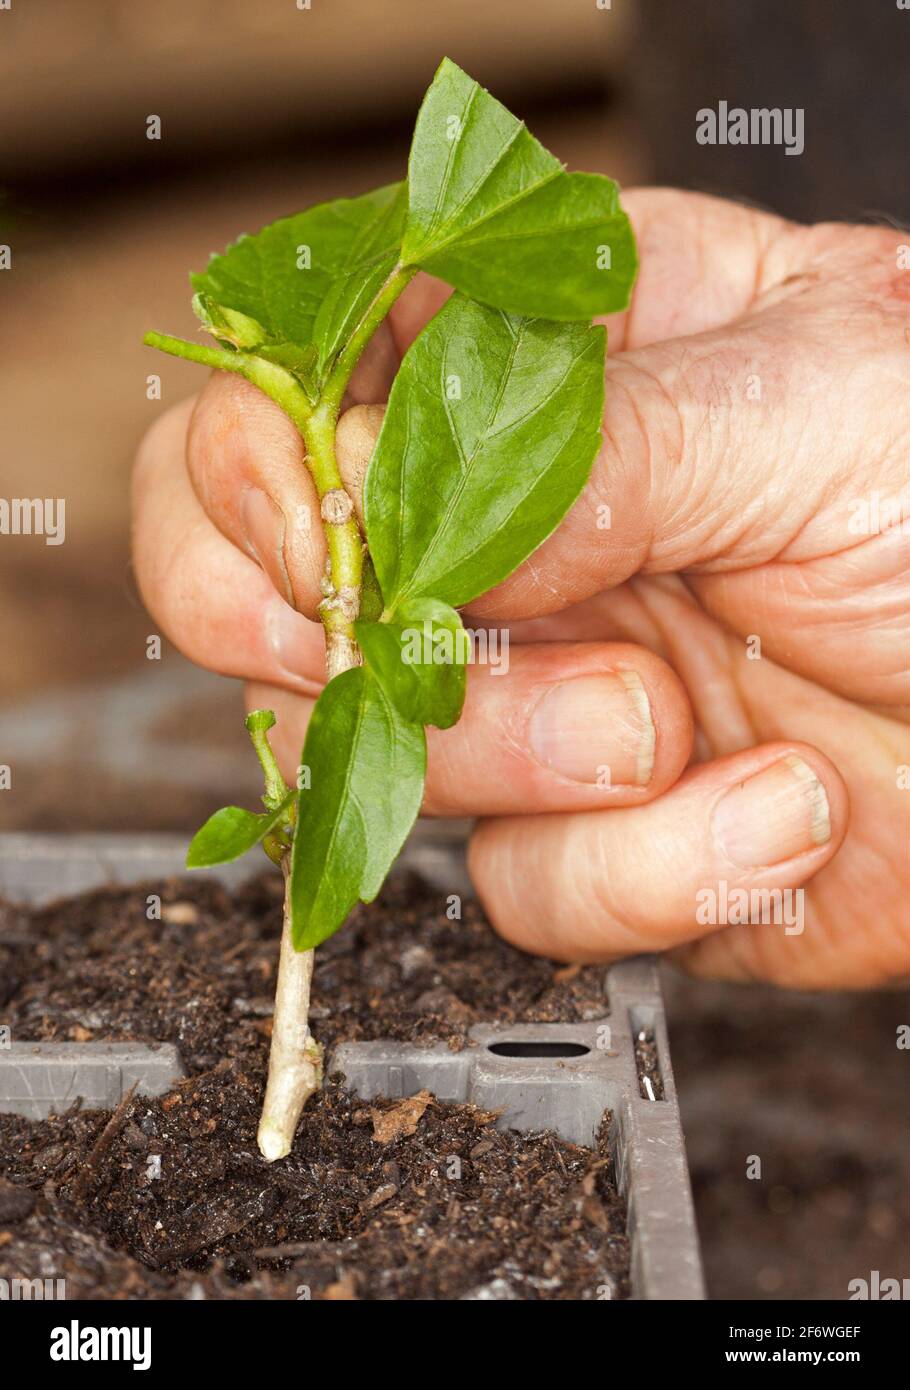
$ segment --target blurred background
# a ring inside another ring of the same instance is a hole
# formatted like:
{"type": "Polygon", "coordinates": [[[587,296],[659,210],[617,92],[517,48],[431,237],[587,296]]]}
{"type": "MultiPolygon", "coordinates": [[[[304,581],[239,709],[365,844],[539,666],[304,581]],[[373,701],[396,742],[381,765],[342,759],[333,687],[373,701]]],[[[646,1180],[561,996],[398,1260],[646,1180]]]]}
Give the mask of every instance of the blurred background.
{"type": "MultiPolygon", "coordinates": [[[[66,544],[48,547],[39,536],[0,536],[0,764],[11,768],[11,786],[0,791],[0,830],[188,829],[228,797],[253,804],[257,778],[240,729],[237,684],[194,669],[164,642],[161,661],[146,660],[151,625],[131,580],[128,541],[128,477],[135,444],[156,414],[199,388],[199,369],[141,347],[147,327],[194,336],[186,273],[238,235],[316,201],[364,190],[402,176],[415,109],[443,53],[490,87],[569,166],[608,173],[624,184],[655,180],[745,199],[798,218],[906,219],[910,214],[907,150],[910,139],[910,14],[892,0],[464,0],[158,0],[15,0],[0,12],[0,246],[9,245],[11,268],[0,273],[0,496],[66,498],[66,544]],[[724,99],[732,105],[805,109],[806,149],[797,159],[774,147],[702,146],[695,142],[695,112],[724,99]],[[162,401],[146,398],[150,373],[161,375],[162,401]],[[161,140],[146,139],[148,116],[161,117],[161,140]]],[[[851,1277],[910,1275],[910,1170],[904,1126],[908,1064],[894,1048],[894,1029],[907,1011],[903,996],[821,1000],[690,984],[671,980],[674,1047],[712,1293],[728,1297],[844,1297],[851,1277]],[[746,1158],[765,1155],[764,1181],[745,1180],[746,1158]]]]}

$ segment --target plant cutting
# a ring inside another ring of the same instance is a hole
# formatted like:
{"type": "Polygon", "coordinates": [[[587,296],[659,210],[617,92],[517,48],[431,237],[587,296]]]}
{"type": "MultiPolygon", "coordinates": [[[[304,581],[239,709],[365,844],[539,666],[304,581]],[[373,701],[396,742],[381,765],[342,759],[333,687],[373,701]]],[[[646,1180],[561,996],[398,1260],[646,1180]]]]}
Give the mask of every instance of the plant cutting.
{"type": "Polygon", "coordinates": [[[288,1155],[303,1105],[321,1083],[321,1052],[307,1024],[314,949],[341,926],[356,903],[374,900],[420,809],[426,762],[425,726],[449,728],[462,712],[470,639],[457,610],[510,575],[552,532],[583,489],[600,442],[606,332],[590,319],[626,307],[637,267],[634,239],[613,181],[601,175],[567,172],[503,106],[449,60],[442,61],[416,121],[406,181],[354,198],[322,204],[241,238],[192,278],[195,312],[217,343],[208,346],[149,332],[145,343],[204,365],[240,374],[272,398],[298,427],[317,494],[327,553],[320,616],[326,633],[326,684],[310,719],[295,787],[286,785],[269,744],[273,713],[255,710],[245,721],[266,780],[260,814],[232,806],[216,812],[194,837],[186,860],[190,868],[227,862],[259,844],[285,874],[285,906],[267,1088],[259,1130],[259,1149],[269,1161],[288,1155]],[[362,522],[335,460],[335,431],[347,383],[367,343],[418,269],[440,277],[456,291],[415,340],[400,365],[364,484],[362,522]]]}

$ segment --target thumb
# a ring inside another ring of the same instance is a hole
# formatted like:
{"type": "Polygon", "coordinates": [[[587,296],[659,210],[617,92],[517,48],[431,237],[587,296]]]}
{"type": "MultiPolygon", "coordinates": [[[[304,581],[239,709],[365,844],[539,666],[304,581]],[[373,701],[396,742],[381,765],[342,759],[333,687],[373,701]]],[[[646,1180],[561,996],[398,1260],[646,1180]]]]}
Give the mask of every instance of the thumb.
{"type": "Polygon", "coordinates": [[[378,404],[358,404],[347,409],[340,417],[337,425],[335,445],[337,462],[344,484],[352,499],[359,522],[363,525],[363,489],[368,464],[382,425],[386,406],[378,404]]]}
{"type": "Polygon", "coordinates": [[[849,805],[845,786],[833,764],[810,745],[775,742],[744,750],[691,769],[670,789],[645,805],[574,813],[513,816],[482,820],[474,831],[468,856],[471,875],[495,930],[522,949],[563,960],[604,961],[718,938],[712,950],[715,972],[727,978],[767,978],[796,988],[861,987],[873,982],[874,961],[859,970],[856,955],[839,951],[809,906],[809,933],[798,952],[789,943],[802,937],[805,907],[801,888],[833,859],[847,831],[849,805]],[[788,903],[789,931],[769,905],[788,903]],[[731,903],[748,904],[748,910],[730,912],[731,903]]]}

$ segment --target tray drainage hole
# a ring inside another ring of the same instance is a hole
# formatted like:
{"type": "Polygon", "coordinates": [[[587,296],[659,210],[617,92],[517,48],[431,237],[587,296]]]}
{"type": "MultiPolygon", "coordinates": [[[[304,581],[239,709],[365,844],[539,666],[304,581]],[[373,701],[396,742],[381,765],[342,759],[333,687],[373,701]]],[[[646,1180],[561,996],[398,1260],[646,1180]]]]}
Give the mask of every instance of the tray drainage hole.
{"type": "Polygon", "coordinates": [[[550,1059],[573,1058],[588,1055],[591,1050],[588,1046],[574,1042],[543,1041],[537,1042],[531,1041],[511,1042],[507,1041],[488,1045],[488,1050],[495,1055],[504,1057],[530,1059],[550,1059]]]}
{"type": "Polygon", "coordinates": [[[634,1051],[639,1084],[639,1093],[642,1098],[654,1102],[666,1100],[661,1070],[658,1046],[653,1028],[646,1026],[634,1030],[634,1051]]]}

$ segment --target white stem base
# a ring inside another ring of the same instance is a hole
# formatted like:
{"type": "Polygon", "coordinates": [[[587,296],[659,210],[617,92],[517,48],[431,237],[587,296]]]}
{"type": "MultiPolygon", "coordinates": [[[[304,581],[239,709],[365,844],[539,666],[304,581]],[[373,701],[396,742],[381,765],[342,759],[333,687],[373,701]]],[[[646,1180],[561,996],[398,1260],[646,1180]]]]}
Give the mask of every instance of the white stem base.
{"type": "Polygon", "coordinates": [[[326,674],[327,682],[346,671],[362,664],[362,656],[355,642],[343,633],[332,631],[327,634],[326,659],[326,674]]]}
{"type": "MultiPolygon", "coordinates": [[[[267,1086],[258,1132],[258,1145],[263,1157],[270,1162],[287,1156],[290,1152],[300,1115],[309,1097],[320,1088],[322,1080],[322,1049],[309,1032],[308,1018],[314,951],[296,952],[292,943],[290,916],[286,906],[282,933],[267,1086]]],[[[288,869],[285,863],[285,887],[287,892],[288,869]]]]}

